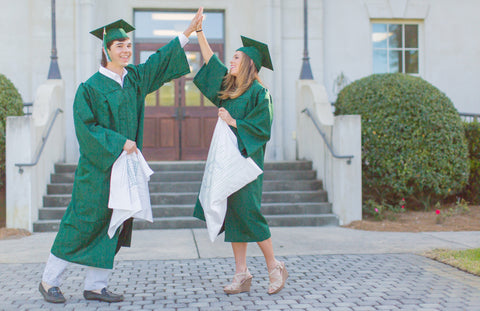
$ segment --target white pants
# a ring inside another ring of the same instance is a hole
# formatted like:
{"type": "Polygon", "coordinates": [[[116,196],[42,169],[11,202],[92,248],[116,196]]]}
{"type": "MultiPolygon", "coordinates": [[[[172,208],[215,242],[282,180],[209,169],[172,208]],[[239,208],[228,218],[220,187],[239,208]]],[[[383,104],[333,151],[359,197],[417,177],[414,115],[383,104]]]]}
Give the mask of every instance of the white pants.
{"type": "MultiPolygon", "coordinates": [[[[50,255],[47,261],[45,269],[41,280],[50,286],[60,287],[63,282],[63,275],[67,267],[70,263],[69,262],[59,258],[50,253],[50,255]]],[[[110,274],[112,270],[92,267],[86,266],[86,274],[84,288],[86,290],[92,291],[93,290],[100,290],[107,287],[108,279],[110,274]]]]}

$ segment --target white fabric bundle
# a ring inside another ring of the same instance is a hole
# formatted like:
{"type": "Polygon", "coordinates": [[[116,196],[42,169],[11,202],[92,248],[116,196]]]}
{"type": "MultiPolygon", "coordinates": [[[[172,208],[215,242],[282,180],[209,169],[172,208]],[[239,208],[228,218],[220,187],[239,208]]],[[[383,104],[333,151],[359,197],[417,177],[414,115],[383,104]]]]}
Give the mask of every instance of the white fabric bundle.
{"type": "Polygon", "coordinates": [[[229,127],[226,122],[219,118],[214,131],[206,163],[205,171],[203,177],[199,197],[200,202],[202,205],[206,221],[209,237],[212,242],[216,239],[222,227],[225,218],[227,207],[227,198],[229,196],[257,178],[263,172],[251,158],[244,158],[238,149],[236,136],[229,127]]]}
{"type": "Polygon", "coordinates": [[[148,183],[153,172],[148,165],[140,151],[129,154],[124,150],[113,165],[111,175],[108,208],[113,209],[108,232],[109,237],[112,238],[117,230],[123,223],[126,220],[132,217],[153,222],[152,211],[148,183]]]}

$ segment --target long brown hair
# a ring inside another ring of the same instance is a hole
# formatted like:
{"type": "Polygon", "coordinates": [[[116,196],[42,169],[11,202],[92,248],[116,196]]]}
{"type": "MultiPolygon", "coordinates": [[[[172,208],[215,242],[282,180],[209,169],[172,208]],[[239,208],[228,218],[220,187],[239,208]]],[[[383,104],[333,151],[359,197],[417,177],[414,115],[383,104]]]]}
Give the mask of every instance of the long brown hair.
{"type": "MultiPolygon", "coordinates": [[[[102,67],[106,67],[108,63],[105,53],[103,51],[103,44],[102,47],[102,52],[101,65],[102,67]]],[[[107,49],[111,49],[110,48],[115,41],[123,42],[130,38],[126,38],[121,38],[113,40],[107,43],[107,49]]]]}
{"type": "Polygon", "coordinates": [[[219,99],[233,99],[238,97],[246,91],[252,84],[256,79],[261,85],[262,83],[258,75],[258,72],[252,59],[242,52],[242,59],[240,63],[239,70],[237,76],[234,76],[229,73],[224,77],[222,84],[222,91],[219,92],[219,99]]]}

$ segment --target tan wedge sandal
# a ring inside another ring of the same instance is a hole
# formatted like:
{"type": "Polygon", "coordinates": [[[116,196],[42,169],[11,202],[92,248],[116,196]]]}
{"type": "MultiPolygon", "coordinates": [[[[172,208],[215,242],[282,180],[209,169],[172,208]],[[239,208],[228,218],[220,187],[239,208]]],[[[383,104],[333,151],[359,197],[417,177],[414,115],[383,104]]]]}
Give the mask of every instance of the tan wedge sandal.
{"type": "Polygon", "coordinates": [[[247,268],[246,272],[235,274],[233,278],[232,283],[224,287],[224,292],[228,294],[236,294],[244,292],[248,292],[250,291],[251,283],[253,277],[247,268]]]}
{"type": "Polygon", "coordinates": [[[269,285],[268,294],[275,294],[281,291],[283,288],[288,277],[288,273],[286,269],[285,264],[284,262],[278,262],[276,267],[270,272],[269,273],[270,284],[269,285]]]}

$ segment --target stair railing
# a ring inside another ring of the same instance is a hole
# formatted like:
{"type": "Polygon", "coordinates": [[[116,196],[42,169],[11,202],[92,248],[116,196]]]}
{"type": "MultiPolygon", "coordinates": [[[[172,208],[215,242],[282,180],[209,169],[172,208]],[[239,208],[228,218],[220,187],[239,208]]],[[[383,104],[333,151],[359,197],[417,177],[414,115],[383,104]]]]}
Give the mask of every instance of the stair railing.
{"type": "Polygon", "coordinates": [[[321,129],[316,120],[308,108],[302,109],[302,113],[305,113],[312,121],[317,130],[322,137],[328,149],[334,158],[343,159],[347,159],[346,163],[350,165],[351,163],[351,159],[355,156],[351,155],[337,155],[328,141],[325,134],[321,129]]]}
{"type": "Polygon", "coordinates": [[[459,114],[461,118],[464,122],[478,122],[480,119],[480,114],[474,113],[459,113],[459,114]]]}
{"type": "Polygon", "coordinates": [[[23,171],[23,167],[31,167],[37,165],[48,138],[52,128],[59,113],[63,113],[63,109],[57,108],[54,113],[53,117],[46,133],[42,138],[42,143],[39,149],[34,162],[30,163],[16,163],[15,166],[19,167],[19,173],[22,174],[24,170],[23,171]]]}

